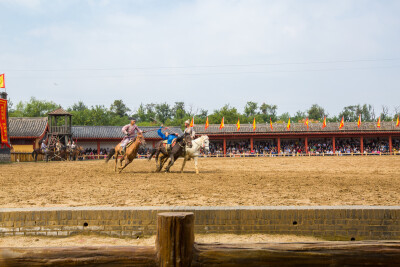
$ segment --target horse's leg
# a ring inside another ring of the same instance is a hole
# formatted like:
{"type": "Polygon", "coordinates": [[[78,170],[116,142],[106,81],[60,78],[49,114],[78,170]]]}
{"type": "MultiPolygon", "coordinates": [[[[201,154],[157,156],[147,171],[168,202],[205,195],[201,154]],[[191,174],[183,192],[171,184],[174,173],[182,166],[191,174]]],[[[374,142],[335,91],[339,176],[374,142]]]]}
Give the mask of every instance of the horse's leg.
{"type": "Polygon", "coordinates": [[[127,157],[124,161],[124,166],[123,166],[117,169],[120,171],[117,173],[121,173],[123,169],[127,167],[127,165],[128,165],[134,160],[129,160],[127,157]]]}
{"type": "Polygon", "coordinates": [[[160,172],[165,162],[165,158],[166,158],[168,157],[163,154],[162,153],[160,157],[156,157],[158,158],[157,169],[156,167],[156,172],[160,172]]]}
{"type": "Polygon", "coordinates": [[[170,169],[174,163],[175,159],[174,155],[172,154],[171,153],[170,160],[170,161],[165,170],[165,172],[169,172],[170,170],[170,169]]]}
{"type": "Polygon", "coordinates": [[[196,174],[199,174],[198,165],[198,156],[195,156],[194,159],[195,166],[196,174]]]}
{"type": "Polygon", "coordinates": [[[117,150],[114,155],[115,157],[115,172],[117,172],[118,157],[119,152],[117,150]]]}
{"type": "Polygon", "coordinates": [[[185,156],[184,159],[181,169],[181,172],[182,174],[187,160],[187,156],[185,156]]]}

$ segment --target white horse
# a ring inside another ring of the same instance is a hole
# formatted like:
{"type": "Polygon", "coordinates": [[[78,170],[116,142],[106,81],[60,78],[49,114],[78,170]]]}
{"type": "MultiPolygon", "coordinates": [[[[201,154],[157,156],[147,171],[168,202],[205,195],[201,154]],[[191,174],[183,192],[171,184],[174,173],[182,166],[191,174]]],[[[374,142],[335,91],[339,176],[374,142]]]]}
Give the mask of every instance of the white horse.
{"type": "Polygon", "coordinates": [[[197,167],[198,158],[200,154],[200,149],[203,148],[207,153],[209,150],[209,137],[206,135],[202,135],[202,136],[192,141],[192,146],[190,149],[187,145],[186,148],[186,152],[184,157],[184,161],[182,165],[181,171],[183,174],[183,170],[185,166],[187,160],[189,160],[192,158],[194,158],[196,174],[199,174],[198,165],[197,167]]]}

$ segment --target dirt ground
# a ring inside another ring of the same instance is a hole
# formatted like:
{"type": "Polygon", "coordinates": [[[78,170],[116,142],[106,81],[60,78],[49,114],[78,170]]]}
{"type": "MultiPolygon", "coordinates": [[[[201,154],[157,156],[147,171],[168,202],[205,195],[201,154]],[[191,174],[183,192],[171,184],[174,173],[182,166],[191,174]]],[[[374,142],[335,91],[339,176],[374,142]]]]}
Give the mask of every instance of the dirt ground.
{"type": "MultiPolygon", "coordinates": [[[[19,237],[20,236],[4,237],[0,237],[0,247],[56,247],[79,246],[154,246],[156,237],[154,236],[137,239],[129,239],[89,235],[78,235],[63,238],[47,237],[35,237],[31,236],[19,237]]],[[[199,243],[223,243],[227,244],[232,243],[252,243],[275,242],[312,242],[321,241],[323,240],[312,237],[285,235],[271,235],[261,234],[245,235],[223,234],[199,234],[195,236],[195,241],[199,243]]]]}
{"type": "Polygon", "coordinates": [[[194,162],[190,161],[186,164],[185,173],[181,174],[179,171],[183,161],[179,160],[172,169],[172,173],[154,173],[155,161],[136,160],[120,174],[113,173],[113,161],[106,164],[101,161],[0,164],[0,208],[72,206],[185,206],[288,205],[400,205],[400,156],[362,156],[342,157],[296,157],[274,158],[208,158],[199,160],[200,175],[194,173],[194,162]]]}

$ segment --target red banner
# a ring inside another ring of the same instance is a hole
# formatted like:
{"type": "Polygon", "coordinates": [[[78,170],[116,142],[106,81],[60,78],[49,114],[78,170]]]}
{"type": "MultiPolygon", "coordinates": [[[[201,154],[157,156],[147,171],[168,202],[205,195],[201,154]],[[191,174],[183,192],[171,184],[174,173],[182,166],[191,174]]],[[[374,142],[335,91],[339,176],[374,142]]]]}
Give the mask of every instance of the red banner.
{"type": "Polygon", "coordinates": [[[2,145],[4,143],[8,146],[8,140],[7,121],[7,100],[3,99],[0,99],[0,125],[1,141],[2,145]]]}

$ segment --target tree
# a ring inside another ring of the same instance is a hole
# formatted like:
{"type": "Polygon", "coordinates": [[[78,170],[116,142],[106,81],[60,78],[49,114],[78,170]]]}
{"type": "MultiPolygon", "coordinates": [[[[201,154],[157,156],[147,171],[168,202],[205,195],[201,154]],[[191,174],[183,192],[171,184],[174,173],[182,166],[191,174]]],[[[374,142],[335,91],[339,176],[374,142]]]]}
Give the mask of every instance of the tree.
{"type": "Polygon", "coordinates": [[[67,110],[71,111],[83,111],[89,108],[81,101],[77,102],[79,103],[74,103],[72,107],[67,110]]]}
{"type": "Polygon", "coordinates": [[[300,122],[300,121],[305,119],[306,115],[307,116],[305,112],[299,111],[298,110],[292,119],[293,122],[300,122]]]}
{"type": "Polygon", "coordinates": [[[375,116],[374,109],[371,105],[364,104],[363,106],[357,105],[355,105],[344,107],[343,111],[339,114],[339,118],[345,117],[344,118],[345,122],[358,121],[359,114],[361,114],[363,122],[364,121],[371,121],[375,120],[375,116]]]}
{"type": "Polygon", "coordinates": [[[389,108],[387,106],[383,105],[382,106],[382,111],[380,115],[382,121],[388,121],[392,119],[389,115],[389,108]]]}
{"type": "Polygon", "coordinates": [[[264,119],[264,121],[269,121],[269,118],[271,118],[273,122],[277,120],[277,105],[268,105],[270,104],[263,103],[260,107],[261,114],[263,115],[264,119]]]}
{"type": "Polygon", "coordinates": [[[148,121],[148,119],[146,115],[146,111],[144,105],[141,103],[137,111],[134,115],[139,122],[143,122],[148,121]]]}
{"type": "Polygon", "coordinates": [[[146,113],[147,121],[154,121],[156,119],[156,115],[155,108],[156,104],[152,103],[148,104],[146,104],[146,113]]]}
{"type": "Polygon", "coordinates": [[[249,101],[249,102],[246,103],[244,110],[244,115],[247,117],[253,117],[258,114],[257,113],[256,111],[258,108],[258,104],[254,102],[249,101]]]}
{"type": "Polygon", "coordinates": [[[324,108],[323,108],[316,104],[313,104],[309,110],[307,111],[308,115],[308,118],[314,120],[323,120],[324,116],[325,116],[325,112],[324,108]]]}
{"type": "Polygon", "coordinates": [[[175,102],[175,104],[173,108],[172,109],[172,116],[176,119],[181,120],[179,119],[184,119],[185,115],[186,115],[185,106],[184,102],[175,102]]]}
{"type": "MultiPolygon", "coordinates": [[[[222,121],[221,120],[223,116],[226,124],[231,123],[236,123],[238,118],[242,115],[241,114],[237,112],[237,109],[233,107],[231,107],[228,103],[221,108],[222,109],[216,110],[209,116],[209,122],[211,123],[218,124],[222,121]]],[[[241,120],[243,122],[247,122],[242,120],[241,120]]]]}
{"type": "Polygon", "coordinates": [[[290,116],[291,115],[287,112],[284,113],[279,116],[279,120],[285,122],[287,122],[289,120],[290,116]]]}
{"type": "Polygon", "coordinates": [[[12,113],[10,111],[10,116],[13,117],[42,117],[47,116],[47,114],[56,109],[60,107],[59,105],[51,101],[39,100],[38,101],[35,97],[31,97],[29,101],[25,103],[21,101],[17,104],[15,110],[14,109],[12,113]]]}
{"type": "Polygon", "coordinates": [[[120,117],[128,116],[128,114],[131,110],[124,104],[122,100],[114,100],[113,104],[111,104],[110,109],[111,112],[120,117]]]}
{"type": "Polygon", "coordinates": [[[171,111],[170,107],[167,103],[163,103],[161,104],[156,104],[155,109],[157,118],[160,122],[164,123],[169,119],[171,118],[171,111]]]}

